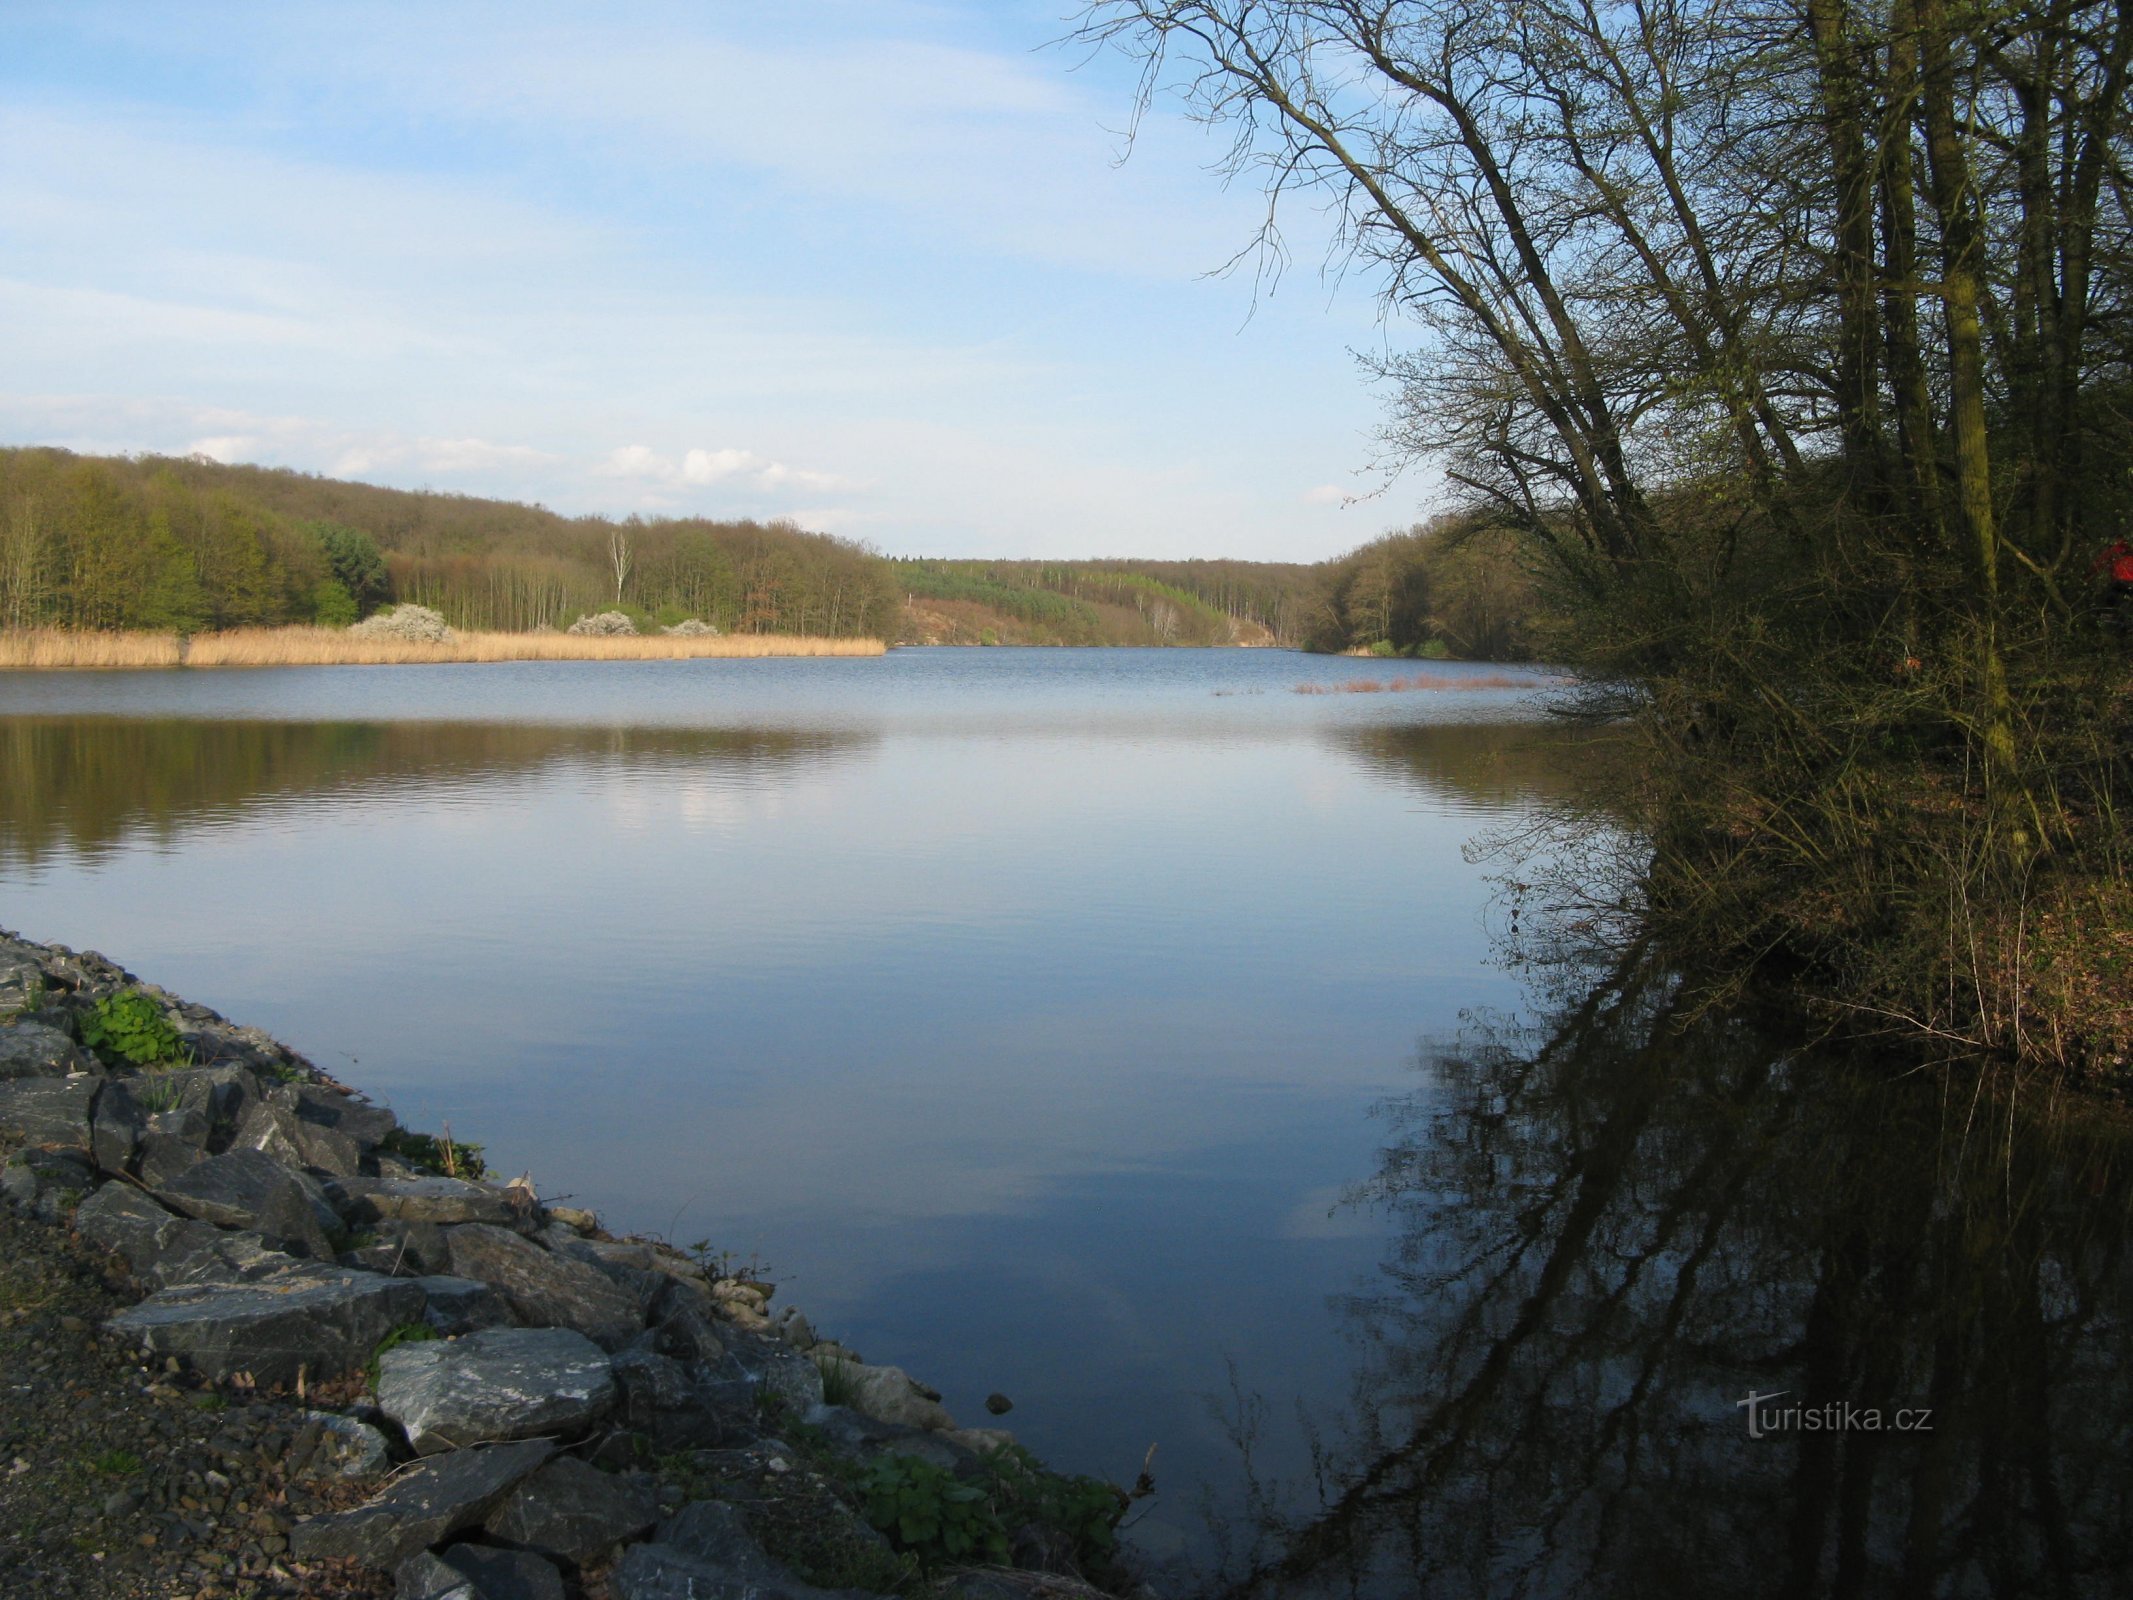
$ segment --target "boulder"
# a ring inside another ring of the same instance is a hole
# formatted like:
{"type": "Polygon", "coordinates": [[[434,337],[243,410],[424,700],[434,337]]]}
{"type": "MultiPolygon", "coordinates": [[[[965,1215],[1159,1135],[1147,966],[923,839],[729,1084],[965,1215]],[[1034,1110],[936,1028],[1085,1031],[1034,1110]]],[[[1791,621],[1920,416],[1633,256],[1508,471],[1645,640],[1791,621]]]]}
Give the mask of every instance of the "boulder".
{"type": "MultiPolygon", "coordinates": [[[[140,1132],[136,1171],[142,1182],[152,1189],[168,1184],[205,1158],[207,1144],[214,1130],[205,1111],[197,1106],[150,1111],[140,1132]]],[[[157,1091],[147,1103],[161,1099],[157,1091]]]]}
{"type": "Polygon", "coordinates": [[[395,1569],[394,1600],[484,1600],[472,1579],[430,1551],[419,1550],[400,1562],[395,1569]]]}
{"type": "Polygon", "coordinates": [[[307,1266],[245,1283],[188,1285],[164,1289],[109,1320],[106,1327],[155,1354],[182,1357],[204,1374],[219,1380],[247,1371],[262,1385],[292,1383],[302,1370],[315,1380],[333,1378],[365,1365],[378,1343],[395,1327],[422,1318],[424,1293],[411,1282],[334,1269],[307,1266]]]}
{"type": "Polygon", "coordinates": [[[689,1286],[670,1280],[653,1304],[649,1317],[652,1348],[658,1353],[686,1362],[716,1365],[722,1362],[727,1351],[719,1322],[711,1312],[708,1296],[689,1286]]]}
{"type": "Polygon", "coordinates": [[[132,1169],[148,1116],[125,1080],[107,1080],[95,1102],[91,1122],[91,1151],[96,1167],[105,1172],[124,1175],[132,1169]]]}
{"type": "MultiPolygon", "coordinates": [[[[60,1029],[27,1019],[0,1025],[0,1081],[28,1078],[64,1077],[72,1073],[91,1071],[94,1060],[60,1029]]],[[[0,965],[0,987],[4,987],[5,969],[0,965]]],[[[0,998],[0,1012],[7,1009],[5,998],[0,998]]]]}
{"type": "Polygon", "coordinates": [[[602,1242],[583,1239],[569,1228],[558,1228],[560,1237],[549,1242],[550,1249],[560,1255],[587,1263],[604,1274],[634,1300],[640,1326],[668,1280],[656,1270],[656,1257],[651,1246],[621,1242],[602,1242]]]}
{"type": "Polygon", "coordinates": [[[254,1282],[301,1266],[297,1258],[269,1246],[258,1233],[224,1230],[204,1221],[184,1218],[166,1241],[160,1254],[148,1261],[138,1274],[157,1288],[254,1282]]]}
{"type": "Polygon", "coordinates": [[[600,1471],[573,1456],[557,1458],[511,1491],[487,1517],[483,1527],[496,1540],[549,1555],[577,1567],[589,1566],[613,1548],[650,1529],[658,1519],[657,1495],[646,1482],[600,1471]]]}
{"type": "Polygon", "coordinates": [[[387,1108],[376,1106],[342,1091],[320,1084],[304,1083],[277,1086],[266,1095],[270,1103],[291,1111],[303,1122],[337,1132],[367,1149],[379,1145],[398,1127],[396,1116],[387,1108]]]}
{"type": "Polygon", "coordinates": [[[555,1447],[546,1441],[532,1440],[450,1452],[418,1462],[372,1501],[349,1511],[318,1516],[297,1524],[289,1535],[290,1552],[297,1560],[347,1559],[384,1570],[480,1521],[507,1492],[550,1459],[555,1447]]]}
{"type": "Polygon", "coordinates": [[[381,1410],[403,1429],[416,1453],[424,1455],[485,1442],[543,1436],[579,1436],[612,1409],[617,1394],[609,1357],[582,1334],[563,1328],[495,1328],[454,1340],[405,1343],[380,1357],[377,1396],[381,1410]]]}
{"type": "Polygon", "coordinates": [[[450,1274],[492,1284],[502,1294],[520,1321],[528,1326],[574,1328],[609,1349],[618,1349],[642,1329],[643,1319],[636,1302],[599,1270],[582,1262],[560,1257],[502,1228],[482,1223],[453,1227],[445,1233],[450,1274]]]}
{"type": "Polygon", "coordinates": [[[862,1591],[818,1589],[770,1557],[744,1526],[735,1507],[718,1501],[699,1501],[686,1506],[660,1525],[655,1542],[630,1547],[613,1569],[609,1587],[616,1600],[699,1600],[710,1595],[752,1600],[857,1600],[862,1591]]]}
{"type": "MultiPolygon", "coordinates": [[[[46,987],[40,959],[33,949],[10,942],[0,948],[0,1017],[38,1009],[44,1002],[46,987]]],[[[0,1076],[8,1075],[0,1068],[0,1076]]]]}
{"type": "Polygon", "coordinates": [[[268,1100],[251,1105],[230,1141],[230,1150],[258,1150],[284,1166],[309,1168],[335,1176],[353,1175],[359,1168],[363,1149],[354,1138],[333,1128],[303,1120],[293,1110],[268,1100]]]}
{"type": "Polygon", "coordinates": [[[510,1307],[491,1285],[441,1274],[413,1278],[428,1297],[424,1318],[444,1337],[450,1338],[514,1324],[510,1307]]]}
{"type": "Polygon", "coordinates": [[[422,1276],[444,1273],[450,1262],[442,1230],[433,1223],[382,1222],[371,1225],[356,1225],[367,1238],[341,1254],[342,1264],[399,1276],[422,1276]]]}
{"type": "Polygon", "coordinates": [[[387,1221],[447,1225],[474,1223],[510,1226],[520,1221],[520,1213],[500,1188],[442,1176],[392,1179],[347,1176],[327,1185],[328,1197],[350,1223],[358,1225],[387,1221]]]}
{"type": "Polygon", "coordinates": [[[170,1208],[224,1227],[255,1229],[271,1243],[292,1253],[330,1262],[336,1254],[330,1236],[341,1222],[316,1181],[285,1166],[258,1149],[236,1149],[200,1162],[155,1192],[170,1208]]]}
{"type": "Polygon", "coordinates": [[[556,1566],[537,1554],[462,1543],[446,1549],[437,1557],[439,1564],[471,1585],[476,1600],[565,1600],[566,1590],[556,1566]]]}
{"type": "Polygon", "coordinates": [[[853,1409],[879,1421],[930,1430],[951,1430],[957,1426],[952,1416],[937,1400],[899,1368],[892,1366],[870,1366],[845,1358],[831,1357],[827,1360],[836,1364],[850,1397],[847,1403],[853,1409]]]}
{"type": "Polygon", "coordinates": [[[86,1073],[62,1078],[34,1077],[0,1081],[0,1132],[18,1133],[26,1145],[71,1148],[87,1151],[91,1148],[90,1130],[93,1107],[105,1080],[101,1076],[86,1073]]]}
{"type": "Polygon", "coordinates": [[[775,1395],[794,1411],[803,1413],[824,1400],[821,1374],[813,1360],[776,1338],[729,1325],[723,1335],[730,1363],[751,1381],[775,1395]]]}
{"type": "Polygon", "coordinates": [[[209,1128],[203,1143],[211,1150],[223,1148],[229,1135],[242,1123],[248,1110],[262,1097],[259,1082],[253,1073],[242,1065],[223,1065],[173,1069],[158,1075],[163,1095],[168,1097],[167,1109],[198,1112],[209,1128]]]}
{"type": "Polygon", "coordinates": [[[664,1451],[713,1448],[750,1437],[755,1430],[757,1389],[744,1377],[717,1377],[710,1371],[641,1348],[628,1350],[614,1359],[613,1372],[620,1391],[620,1413],[625,1426],[650,1438],[655,1448],[664,1451]]]}
{"type": "Polygon", "coordinates": [[[162,1256],[184,1221],[126,1182],[108,1182],[80,1204],[75,1217],[75,1229],[88,1243],[122,1256],[135,1276],[144,1276],[151,1265],[162,1256]]]}

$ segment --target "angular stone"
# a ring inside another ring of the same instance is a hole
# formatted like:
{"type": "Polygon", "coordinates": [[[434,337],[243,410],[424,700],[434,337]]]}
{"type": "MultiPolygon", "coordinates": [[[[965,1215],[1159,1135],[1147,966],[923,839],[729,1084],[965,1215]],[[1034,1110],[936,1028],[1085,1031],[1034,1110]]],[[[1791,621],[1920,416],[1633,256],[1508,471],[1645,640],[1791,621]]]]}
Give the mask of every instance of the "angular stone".
{"type": "Polygon", "coordinates": [[[649,1246],[617,1242],[600,1242],[585,1240],[566,1228],[558,1230],[562,1239],[549,1246],[557,1254],[582,1261],[600,1271],[632,1298],[641,1324],[669,1280],[655,1270],[655,1254],[649,1246]]]}
{"type": "Polygon", "coordinates": [[[768,1555],[745,1527],[735,1507],[718,1501],[699,1501],[684,1507],[660,1526],[655,1543],[632,1546],[614,1567],[609,1583],[614,1600],[705,1600],[712,1595],[730,1600],[856,1600],[862,1591],[816,1589],[768,1555]]]}
{"type": "Polygon", "coordinates": [[[557,1256],[502,1228],[472,1223],[447,1230],[446,1241],[451,1274],[490,1283],[500,1291],[520,1321],[529,1326],[574,1328],[609,1349],[617,1349],[642,1329],[643,1321],[635,1302],[598,1270],[584,1263],[557,1256]]]}
{"type": "Polygon", "coordinates": [[[313,1411],[305,1413],[306,1426],[317,1425],[321,1436],[301,1472],[291,1474],[312,1480],[369,1478],[384,1472],[391,1463],[387,1438],[375,1428],[355,1418],[331,1412],[313,1411]]]}
{"type": "Polygon", "coordinates": [[[450,1547],[441,1553],[441,1563],[470,1580],[481,1600],[565,1600],[565,1586],[557,1567],[536,1553],[464,1544],[450,1547]]]}
{"type": "Polygon", "coordinates": [[[453,1340],[405,1343],[380,1357],[377,1396],[380,1409],[403,1429],[416,1452],[424,1455],[485,1442],[541,1436],[578,1436],[612,1409],[617,1395],[609,1357],[580,1333],[558,1328],[497,1328],[453,1340]]]}
{"type": "Polygon", "coordinates": [[[356,1174],[362,1158],[362,1148],[354,1138],[335,1129],[307,1121],[270,1099],[250,1107],[230,1142],[230,1149],[257,1149],[286,1166],[310,1168],[337,1177],[356,1174]]]}
{"type": "Polygon", "coordinates": [[[620,1416],[628,1428],[647,1436],[659,1450],[708,1449],[751,1437],[757,1421],[756,1388],[744,1377],[718,1377],[705,1368],[688,1365],[645,1349],[631,1349],[614,1358],[614,1377],[620,1389],[620,1416]]]}
{"type": "Polygon", "coordinates": [[[449,1566],[438,1556],[426,1550],[419,1550],[400,1562],[395,1569],[394,1600],[485,1600],[472,1580],[456,1568],[449,1566]]]}
{"type": "Polygon", "coordinates": [[[510,1307],[492,1286],[473,1280],[443,1275],[428,1275],[412,1279],[428,1296],[425,1318],[444,1337],[453,1338],[494,1328],[512,1326],[514,1321],[510,1307]]]}
{"type": "Polygon", "coordinates": [[[258,1079],[242,1066],[223,1065],[175,1069],[159,1075],[171,1098],[170,1109],[195,1111],[205,1118],[209,1131],[206,1142],[211,1149],[241,1125],[248,1110],[261,1097],[258,1079]]]}
{"type": "Polygon", "coordinates": [[[644,1533],[658,1520],[657,1496],[648,1483],[598,1470],[573,1456],[556,1459],[516,1487],[487,1517],[483,1526],[494,1538],[542,1553],[580,1567],[591,1564],[615,1546],[644,1533]]]}
{"type": "MultiPolygon", "coordinates": [[[[40,1077],[64,1077],[72,1073],[89,1071],[95,1063],[64,1031],[38,1022],[21,1020],[0,1026],[0,1080],[40,1077]]],[[[6,1010],[5,1000],[0,998],[0,1010],[6,1010]]]]}
{"type": "Polygon", "coordinates": [[[423,1293],[410,1282],[326,1268],[307,1267],[247,1283],[190,1285],[162,1290],[109,1320],[108,1328],[159,1355],[177,1355],[217,1380],[248,1371],[263,1385],[292,1383],[301,1369],[313,1380],[332,1379],[366,1364],[377,1344],[396,1326],[421,1319],[423,1293]]]}
{"type": "Polygon", "coordinates": [[[364,1148],[377,1147],[398,1125],[393,1112],[323,1085],[306,1083],[279,1087],[269,1093],[270,1101],[294,1112],[302,1122],[340,1134],[364,1148]]]}
{"type": "Polygon", "coordinates": [[[712,1365],[722,1362],[727,1350],[719,1323],[710,1309],[709,1295],[690,1285],[670,1280],[655,1300],[650,1313],[653,1348],[659,1353],[682,1361],[712,1365]]]}
{"type": "Polygon", "coordinates": [[[882,1454],[908,1455],[948,1472],[963,1474],[976,1468],[979,1453],[954,1441],[953,1435],[875,1419],[844,1406],[823,1405],[806,1412],[805,1419],[829,1447],[846,1456],[864,1461],[882,1454]]]}
{"type": "Polygon", "coordinates": [[[298,1268],[304,1263],[284,1252],[272,1249],[257,1233],[225,1230],[188,1217],[170,1234],[161,1253],[140,1270],[140,1276],[157,1288],[253,1282],[298,1268]]]}
{"type": "Polygon", "coordinates": [[[954,1417],[901,1369],[891,1366],[871,1366],[848,1360],[837,1362],[849,1396],[849,1407],[879,1421],[936,1431],[955,1429],[954,1417]]]}
{"type": "Polygon", "coordinates": [[[723,1335],[729,1362],[753,1382],[767,1390],[795,1412],[803,1413],[824,1400],[821,1373],[813,1361],[775,1337],[729,1326],[723,1335]]]}
{"type": "MultiPolygon", "coordinates": [[[[35,1010],[43,1004],[46,990],[41,961],[33,950],[11,946],[0,949],[0,1016],[35,1010]]],[[[9,1076],[4,1067],[0,1065],[0,1077],[9,1076]]],[[[4,1056],[4,1047],[0,1047],[0,1056],[4,1056]]]]}
{"type": "Polygon", "coordinates": [[[135,1276],[142,1275],[165,1252],[173,1236],[184,1225],[184,1221],[129,1184],[115,1181],[106,1183],[80,1204],[75,1217],[75,1229],[87,1242],[122,1256],[135,1276]]]}
{"type": "Polygon", "coordinates": [[[365,1506],[300,1522],[289,1535],[290,1552],[297,1560],[349,1559],[384,1570],[478,1522],[513,1486],[547,1462],[555,1447],[547,1441],[532,1440],[450,1452],[421,1461],[365,1506]]]}
{"type": "Polygon", "coordinates": [[[257,1229],[268,1241],[295,1254],[331,1261],[336,1253],[328,1235],[341,1224],[315,1180],[282,1165],[258,1150],[233,1150],[199,1163],[156,1193],[171,1208],[225,1227],[257,1229]]]}
{"type": "Polygon", "coordinates": [[[442,1176],[405,1179],[351,1177],[338,1179],[328,1186],[328,1197],[350,1222],[358,1225],[386,1221],[437,1224],[484,1223],[510,1227],[520,1216],[498,1188],[442,1176]]]}
{"type": "Polygon", "coordinates": [[[166,1186],[206,1158],[205,1144],[207,1131],[204,1117],[196,1110],[151,1116],[146,1130],[142,1135],[136,1169],[141,1181],[152,1189],[166,1186]],[[157,1123],[173,1124],[178,1131],[168,1131],[158,1128],[157,1123]]]}
{"type": "Polygon", "coordinates": [[[0,1130],[19,1134],[26,1145],[71,1148],[87,1151],[91,1148],[90,1129],[92,1109],[105,1080],[93,1073],[60,1078],[27,1078],[0,1082],[0,1130]]]}
{"type": "Polygon", "coordinates": [[[92,1156],[99,1170],[123,1175],[132,1168],[148,1116],[125,1081],[113,1079],[107,1081],[94,1106],[92,1121],[92,1156]]]}
{"type": "Polygon", "coordinates": [[[441,1228],[431,1223],[384,1222],[354,1225],[370,1238],[342,1253],[341,1263],[402,1277],[445,1274],[450,1259],[441,1228]]]}

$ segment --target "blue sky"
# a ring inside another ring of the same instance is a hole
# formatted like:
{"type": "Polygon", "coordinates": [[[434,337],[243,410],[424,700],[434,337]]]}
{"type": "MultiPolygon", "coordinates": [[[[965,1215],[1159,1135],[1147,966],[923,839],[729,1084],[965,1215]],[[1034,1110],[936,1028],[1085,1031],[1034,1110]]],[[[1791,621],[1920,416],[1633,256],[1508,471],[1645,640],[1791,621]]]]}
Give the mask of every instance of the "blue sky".
{"type": "Polygon", "coordinates": [[[1385,483],[1370,467],[1379,406],[1352,354],[1394,342],[1365,286],[1323,276],[1323,222],[1304,208],[1284,214],[1295,260],[1270,294],[1247,271],[1209,277],[1252,238],[1265,201],[1209,173],[1227,142],[1160,109],[1121,165],[1132,68],[1060,47],[1062,2],[533,5],[14,3],[0,73],[0,439],[102,451],[200,452],[391,484],[535,500],[568,511],[784,516],[903,554],[1323,558],[1429,509],[1427,473],[1385,483]]]}

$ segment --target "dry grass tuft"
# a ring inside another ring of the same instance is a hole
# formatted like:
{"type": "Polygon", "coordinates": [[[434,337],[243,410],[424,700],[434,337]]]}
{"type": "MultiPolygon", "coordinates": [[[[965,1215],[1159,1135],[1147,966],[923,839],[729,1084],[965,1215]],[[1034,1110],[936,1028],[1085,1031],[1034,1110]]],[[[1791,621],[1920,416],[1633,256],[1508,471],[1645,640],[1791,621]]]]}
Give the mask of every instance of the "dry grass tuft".
{"type": "Polygon", "coordinates": [[[179,666],[183,652],[181,643],[175,634],[131,632],[81,632],[59,629],[0,629],[0,669],[117,669],[179,666]]]}
{"type": "Polygon", "coordinates": [[[213,667],[408,664],[549,660],[674,660],[703,658],[858,657],[882,655],[886,647],[881,640],[761,635],[603,637],[562,634],[464,632],[446,643],[354,637],[342,630],[318,627],[244,628],[196,636],[187,645],[171,634],[125,634],[39,630],[0,633],[0,668],[42,669],[190,666],[213,667]]]}
{"type": "Polygon", "coordinates": [[[1417,674],[1386,680],[1366,678],[1327,683],[1298,684],[1293,692],[1305,695],[1423,691],[1477,690],[1534,687],[1539,680],[1529,677],[1498,674],[1462,675],[1417,674]]]}

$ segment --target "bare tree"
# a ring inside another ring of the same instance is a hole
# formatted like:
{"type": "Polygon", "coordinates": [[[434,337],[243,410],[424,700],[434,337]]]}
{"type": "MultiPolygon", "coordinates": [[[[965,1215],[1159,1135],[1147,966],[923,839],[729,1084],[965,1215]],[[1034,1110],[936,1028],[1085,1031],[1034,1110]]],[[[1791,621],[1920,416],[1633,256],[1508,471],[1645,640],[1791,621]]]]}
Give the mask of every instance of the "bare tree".
{"type": "Polygon", "coordinates": [[[614,580],[614,596],[617,606],[622,602],[626,582],[632,569],[634,556],[632,540],[626,527],[618,525],[610,530],[608,541],[608,557],[614,580]]]}

